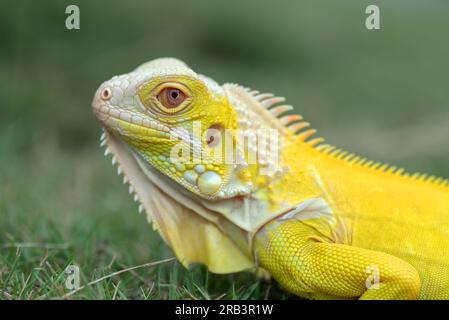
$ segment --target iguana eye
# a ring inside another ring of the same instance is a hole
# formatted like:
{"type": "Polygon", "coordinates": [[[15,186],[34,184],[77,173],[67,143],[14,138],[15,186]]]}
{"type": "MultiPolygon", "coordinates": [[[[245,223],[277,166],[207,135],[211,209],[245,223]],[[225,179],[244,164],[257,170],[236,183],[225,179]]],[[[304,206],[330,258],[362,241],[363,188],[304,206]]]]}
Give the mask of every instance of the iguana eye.
{"type": "Polygon", "coordinates": [[[190,89],[185,85],[181,83],[172,81],[174,82],[164,82],[157,86],[153,86],[151,83],[143,85],[139,90],[139,96],[143,105],[153,112],[167,116],[176,116],[186,111],[191,103],[193,98],[190,89]]]}
{"type": "Polygon", "coordinates": [[[157,98],[162,105],[164,107],[168,109],[175,109],[180,105],[186,100],[186,96],[181,90],[176,88],[168,87],[169,88],[164,88],[157,96],[157,98]]]}

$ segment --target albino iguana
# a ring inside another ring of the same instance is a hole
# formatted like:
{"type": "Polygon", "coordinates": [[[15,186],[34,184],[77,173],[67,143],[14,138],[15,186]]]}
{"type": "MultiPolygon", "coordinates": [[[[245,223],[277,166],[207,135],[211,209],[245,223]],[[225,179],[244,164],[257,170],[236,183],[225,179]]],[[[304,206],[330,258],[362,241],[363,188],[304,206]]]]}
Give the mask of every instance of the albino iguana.
{"type": "Polygon", "coordinates": [[[115,77],[103,83],[96,92],[93,102],[94,113],[103,126],[102,145],[106,145],[106,154],[111,153],[132,193],[163,238],[186,268],[193,263],[203,263],[214,273],[229,273],[253,268],[268,271],[286,290],[303,297],[318,299],[332,298],[389,299],[449,299],[449,182],[440,178],[406,174],[403,170],[372,162],[323,143],[323,139],[311,137],[316,132],[298,115],[280,115],[292,110],[291,106],[279,104],[285,99],[232,84],[218,85],[215,81],[193,71],[181,61],[171,58],[162,58],[145,63],[132,72],[115,77]]]}

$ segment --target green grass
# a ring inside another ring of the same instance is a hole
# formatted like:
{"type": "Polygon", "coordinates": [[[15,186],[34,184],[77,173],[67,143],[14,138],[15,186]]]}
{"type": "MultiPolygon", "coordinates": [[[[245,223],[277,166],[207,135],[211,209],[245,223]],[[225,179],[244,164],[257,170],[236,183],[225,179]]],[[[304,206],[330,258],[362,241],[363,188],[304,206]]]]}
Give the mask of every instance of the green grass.
{"type": "Polygon", "coordinates": [[[206,1],[191,2],[139,1],[128,7],[120,1],[77,1],[81,10],[81,31],[69,31],[64,28],[65,7],[73,1],[5,2],[0,3],[0,71],[0,299],[45,299],[62,298],[71,291],[64,287],[66,266],[74,264],[80,267],[84,288],[67,299],[291,299],[295,297],[282,291],[274,281],[264,281],[247,272],[229,275],[214,275],[198,265],[188,272],[176,260],[112,275],[120,270],[173,257],[172,253],[138,211],[127,190],[99,147],[100,128],[91,111],[90,104],[94,92],[100,83],[115,74],[126,72],[147,60],[162,56],[175,56],[186,60],[193,68],[222,82],[238,82],[256,89],[284,96],[331,143],[368,157],[406,167],[411,171],[421,171],[449,177],[449,91],[447,85],[449,45],[446,39],[449,26],[449,5],[440,1],[381,1],[382,31],[369,32],[364,29],[364,2],[353,0],[338,4],[333,1],[259,2],[257,7],[241,7],[238,0],[230,0],[216,5],[206,1]],[[104,276],[103,281],[88,285],[104,276]]]}

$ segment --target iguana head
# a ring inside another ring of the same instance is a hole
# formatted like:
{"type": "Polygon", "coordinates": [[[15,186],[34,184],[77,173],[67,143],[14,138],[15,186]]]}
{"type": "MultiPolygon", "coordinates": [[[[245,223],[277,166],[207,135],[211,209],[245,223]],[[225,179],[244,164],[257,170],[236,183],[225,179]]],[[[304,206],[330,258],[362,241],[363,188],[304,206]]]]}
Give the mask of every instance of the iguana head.
{"type": "Polygon", "coordinates": [[[240,87],[229,85],[222,87],[209,78],[195,73],[181,61],[171,58],[164,58],[151,61],[124,75],[116,76],[102,84],[97,91],[93,103],[95,114],[107,131],[126,143],[130,150],[140,157],[151,166],[187,190],[203,198],[210,199],[225,199],[250,193],[256,185],[262,183],[257,171],[267,164],[268,156],[265,151],[257,154],[249,155],[258,151],[258,141],[250,138],[258,134],[267,136],[267,131],[261,134],[264,124],[250,119],[251,115],[242,101],[231,96],[230,91],[238,91],[240,87]],[[239,144],[239,130],[245,130],[246,138],[244,146],[239,144]]]}
{"type": "MultiPolygon", "coordinates": [[[[147,216],[184,265],[194,262],[204,263],[214,272],[233,272],[250,267],[253,263],[251,256],[250,234],[273,216],[273,210],[283,210],[270,207],[270,184],[286,174],[280,155],[284,143],[296,139],[294,133],[308,125],[298,115],[278,116],[293,107],[286,105],[276,105],[285,99],[269,94],[262,94],[235,84],[218,85],[215,81],[194,72],[181,61],[171,58],[164,58],[148,62],[129,73],[114,77],[100,85],[94,97],[93,109],[104,130],[101,144],[106,147],[105,154],[113,153],[112,163],[118,165],[118,173],[124,175],[124,182],[128,182],[135,200],[140,202],[147,216]]],[[[309,130],[302,134],[303,140],[311,135],[309,130]]]]}

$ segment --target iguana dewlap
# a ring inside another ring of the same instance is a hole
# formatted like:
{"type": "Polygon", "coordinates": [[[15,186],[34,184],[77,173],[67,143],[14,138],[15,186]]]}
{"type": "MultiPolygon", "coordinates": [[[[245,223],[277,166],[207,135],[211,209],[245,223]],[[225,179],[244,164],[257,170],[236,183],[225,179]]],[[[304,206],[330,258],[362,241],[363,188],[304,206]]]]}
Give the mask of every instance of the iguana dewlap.
{"type": "Polygon", "coordinates": [[[232,84],[219,85],[214,81],[193,71],[182,62],[171,58],[162,58],[148,62],[129,73],[114,77],[100,85],[93,100],[93,109],[104,130],[101,143],[106,145],[106,154],[111,153],[131,192],[155,227],[183,264],[204,263],[212,272],[227,273],[259,267],[267,271],[286,289],[302,297],[317,298],[407,299],[449,299],[449,185],[446,180],[420,175],[407,175],[403,170],[378,164],[324,144],[322,139],[312,137],[315,132],[298,115],[282,115],[293,107],[281,104],[284,99],[232,84]]]}

